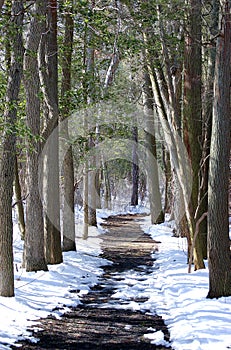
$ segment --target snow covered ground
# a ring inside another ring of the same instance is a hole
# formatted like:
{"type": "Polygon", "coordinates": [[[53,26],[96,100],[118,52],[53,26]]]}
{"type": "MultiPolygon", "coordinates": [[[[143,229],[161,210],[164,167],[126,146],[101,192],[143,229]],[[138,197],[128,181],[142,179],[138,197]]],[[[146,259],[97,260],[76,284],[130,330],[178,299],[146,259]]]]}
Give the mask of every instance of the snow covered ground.
{"type": "MultiPolygon", "coordinates": [[[[133,301],[122,306],[118,303],[115,307],[120,307],[152,313],[156,312],[164,318],[171,335],[172,348],[178,350],[218,350],[231,349],[231,297],[217,300],[206,300],[208,289],[208,269],[187,274],[186,253],[186,243],[184,239],[172,237],[171,225],[167,223],[160,225],[150,226],[150,217],[146,216],[142,221],[142,227],[144,231],[150,233],[155,240],[162,241],[159,245],[159,251],[155,253],[156,261],[153,267],[153,272],[141,277],[137,271],[124,272],[123,280],[118,281],[118,286],[112,298],[124,300],[129,300],[132,296],[148,298],[146,302],[138,303],[133,301]]],[[[0,298],[0,350],[9,349],[9,345],[22,338],[30,337],[30,333],[25,329],[30,325],[34,324],[39,317],[45,317],[50,314],[54,314],[57,318],[71,306],[80,303],[79,296],[89,292],[90,287],[97,283],[99,277],[103,271],[100,266],[110,262],[99,257],[100,251],[100,240],[99,234],[103,232],[101,228],[90,231],[88,241],[78,239],[78,252],[64,253],[64,261],[61,265],[49,266],[49,272],[26,273],[21,267],[22,245],[16,224],[14,237],[15,257],[15,298],[0,298]],[[74,294],[70,291],[79,291],[74,294]]],[[[163,340],[163,333],[152,328],[146,336],[152,343],[169,345],[163,340]]],[[[99,224],[109,213],[98,212],[99,224]]]]}

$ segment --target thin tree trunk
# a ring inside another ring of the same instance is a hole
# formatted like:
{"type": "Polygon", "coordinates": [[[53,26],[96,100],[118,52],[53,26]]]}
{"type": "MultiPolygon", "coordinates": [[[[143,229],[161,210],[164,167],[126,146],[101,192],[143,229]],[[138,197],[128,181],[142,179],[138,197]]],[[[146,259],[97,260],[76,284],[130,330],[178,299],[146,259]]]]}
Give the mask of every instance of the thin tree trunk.
{"type": "MultiPolygon", "coordinates": [[[[63,214],[63,251],[76,251],[75,236],[75,227],[74,204],[74,171],[72,147],[70,144],[64,157],[63,166],[64,191],[63,214]]],[[[73,52],[73,40],[74,22],[71,13],[66,13],[65,20],[65,36],[63,46],[63,54],[64,58],[62,64],[62,89],[61,93],[62,97],[62,104],[60,120],[62,121],[69,117],[71,100],[70,102],[71,78],[72,52],[73,52]]],[[[61,123],[60,128],[61,137],[68,141],[69,141],[68,118],[65,122],[61,123]]]]}
{"type": "Polygon", "coordinates": [[[230,119],[231,110],[230,105],[230,95],[231,71],[230,67],[231,47],[231,26],[230,1],[222,1],[221,10],[220,28],[221,33],[217,40],[216,68],[215,70],[214,93],[213,117],[210,160],[209,183],[209,191],[208,196],[209,200],[208,223],[208,254],[209,276],[209,287],[208,298],[218,298],[224,296],[231,296],[231,280],[230,257],[229,223],[228,206],[228,195],[230,171],[229,166],[231,142],[230,129],[231,126],[230,119]]]}
{"type": "MultiPolygon", "coordinates": [[[[90,26],[86,26],[86,36],[85,49],[86,53],[84,59],[84,63],[86,72],[84,84],[85,102],[89,105],[95,101],[95,50],[92,46],[92,36],[93,38],[92,30],[90,26]]],[[[85,187],[88,192],[88,197],[83,200],[88,208],[88,215],[83,217],[88,218],[88,225],[93,226],[97,226],[96,209],[96,197],[95,178],[96,174],[95,170],[96,164],[96,160],[94,156],[87,160],[85,166],[87,163],[90,169],[85,169],[85,176],[87,176],[84,181],[85,183],[85,187]],[[87,186],[86,181],[89,181],[87,186]]],[[[94,151],[95,145],[93,141],[92,136],[89,136],[89,147],[93,155],[94,151]]],[[[91,0],[89,6],[89,11],[92,11],[95,5],[95,0],[91,0]]],[[[86,133],[87,131],[88,123],[88,119],[86,122],[86,133]]],[[[85,195],[87,194],[85,190],[85,195]]]]}
{"type": "Polygon", "coordinates": [[[172,191],[173,187],[173,176],[171,173],[171,165],[169,153],[165,148],[163,145],[162,150],[162,154],[164,170],[165,178],[165,188],[164,195],[165,193],[164,207],[164,211],[165,215],[166,213],[170,214],[170,220],[172,216],[173,218],[173,195],[172,191]]]}
{"type": "MultiPolygon", "coordinates": [[[[209,166],[209,160],[211,141],[212,125],[213,103],[213,90],[215,69],[216,51],[216,47],[212,46],[209,49],[207,66],[206,67],[206,71],[205,98],[203,116],[203,134],[202,138],[203,142],[203,149],[201,167],[202,180],[201,183],[201,194],[202,208],[206,208],[208,205],[208,188],[209,166]]],[[[211,19],[209,24],[210,33],[210,37],[215,37],[218,33],[219,9],[219,0],[213,0],[212,3],[211,19]]],[[[207,236],[206,234],[202,242],[203,244],[203,255],[207,257],[207,236]]],[[[202,223],[201,232],[207,232],[207,227],[208,225],[206,216],[202,223]]]]}
{"type": "Polygon", "coordinates": [[[88,172],[88,183],[89,181],[88,190],[88,196],[89,196],[88,200],[89,206],[88,211],[89,209],[88,220],[88,224],[91,226],[97,226],[96,209],[96,195],[97,197],[96,188],[96,177],[97,173],[96,168],[96,156],[94,151],[95,149],[95,144],[91,135],[89,138],[89,148],[93,150],[93,153],[91,157],[89,165],[90,165],[90,168],[88,172]]]}
{"type": "Polygon", "coordinates": [[[106,164],[103,159],[102,163],[103,165],[103,173],[105,188],[104,202],[104,206],[105,208],[110,210],[111,208],[111,190],[110,181],[109,177],[107,164],[106,164]]]}
{"type": "MultiPolygon", "coordinates": [[[[96,207],[97,209],[101,209],[101,169],[98,165],[97,169],[96,180],[95,178],[96,185],[95,183],[96,189],[96,207]]],[[[99,159],[98,157],[98,161],[99,163],[99,159]]]]}
{"type": "Polygon", "coordinates": [[[88,205],[88,196],[89,192],[88,187],[88,165],[87,160],[85,160],[83,174],[83,212],[84,216],[83,221],[83,239],[87,239],[88,237],[88,223],[89,219],[88,218],[89,214],[88,205]]]}
{"type": "Polygon", "coordinates": [[[150,86],[151,84],[149,76],[147,72],[144,72],[144,78],[143,97],[144,103],[145,125],[146,154],[146,165],[148,184],[149,198],[150,202],[151,220],[152,224],[162,223],[164,220],[164,213],[162,209],[160,189],[159,183],[159,179],[158,168],[156,156],[156,144],[155,131],[154,120],[153,99],[153,95],[150,86]]]}
{"type": "Polygon", "coordinates": [[[14,188],[14,194],[16,202],[17,213],[18,219],[18,224],[21,236],[21,239],[24,240],[25,238],[25,225],[24,210],[22,198],[21,188],[18,170],[18,165],[17,154],[15,157],[15,165],[14,188]]]}
{"type": "Polygon", "coordinates": [[[0,230],[0,296],[10,297],[14,296],[14,283],[13,260],[13,233],[12,210],[13,183],[14,177],[14,166],[16,151],[15,147],[16,143],[15,125],[17,116],[17,106],[22,74],[23,51],[22,30],[24,13],[23,8],[23,1],[19,0],[12,1],[12,21],[13,25],[11,41],[12,45],[11,64],[8,78],[8,82],[6,96],[6,106],[4,114],[5,123],[11,127],[11,133],[7,129],[3,131],[0,153],[0,230]]]}

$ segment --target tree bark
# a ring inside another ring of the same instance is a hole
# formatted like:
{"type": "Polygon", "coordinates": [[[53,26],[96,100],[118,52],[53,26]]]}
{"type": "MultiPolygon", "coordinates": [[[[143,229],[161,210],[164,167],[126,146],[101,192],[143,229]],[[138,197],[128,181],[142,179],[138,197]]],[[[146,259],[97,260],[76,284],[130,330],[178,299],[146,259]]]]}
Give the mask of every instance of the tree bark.
{"type": "Polygon", "coordinates": [[[133,126],[132,129],[132,191],[131,202],[131,206],[137,206],[138,204],[138,199],[139,181],[139,167],[138,163],[139,161],[137,152],[138,146],[138,128],[137,126],[133,126]]]}
{"type": "MultiPolygon", "coordinates": [[[[92,30],[90,26],[86,26],[86,34],[85,49],[86,53],[84,62],[86,74],[84,78],[85,79],[84,84],[85,102],[89,105],[95,102],[96,95],[95,92],[95,49],[92,44],[92,40],[93,36],[92,30]]],[[[85,198],[84,201],[88,208],[88,215],[83,216],[88,219],[88,225],[93,226],[97,226],[96,209],[96,188],[95,184],[96,170],[96,159],[94,155],[85,163],[90,167],[86,170],[84,182],[85,184],[85,188],[88,192],[88,198],[85,198]],[[86,181],[89,181],[87,186],[86,181]]],[[[88,136],[88,144],[90,152],[93,154],[95,153],[95,144],[93,141],[92,136],[88,136]]],[[[95,0],[91,0],[89,4],[89,11],[93,13],[93,11],[95,4],[95,0]]],[[[86,131],[88,134],[88,119],[86,122],[86,131]]]]}
{"type": "Polygon", "coordinates": [[[96,187],[96,178],[97,174],[96,165],[96,160],[95,143],[92,136],[90,136],[89,139],[89,150],[93,150],[92,155],[90,158],[89,164],[90,168],[88,172],[88,183],[89,181],[88,188],[88,197],[89,195],[88,202],[88,208],[89,212],[88,217],[88,224],[91,226],[97,226],[96,207],[96,198],[97,194],[96,187]]]}
{"type": "Polygon", "coordinates": [[[145,125],[145,131],[146,153],[146,167],[148,183],[149,198],[150,202],[151,222],[152,224],[156,224],[164,222],[164,213],[162,209],[158,170],[156,148],[156,142],[154,121],[153,96],[151,89],[151,82],[148,73],[144,71],[143,99],[144,103],[145,125]]]}
{"type": "Polygon", "coordinates": [[[208,224],[208,254],[209,276],[209,287],[208,298],[217,298],[231,295],[231,273],[230,252],[229,229],[228,202],[229,175],[230,173],[229,165],[231,141],[230,130],[230,116],[231,112],[230,103],[230,85],[231,81],[230,77],[231,71],[230,67],[231,47],[231,26],[230,1],[222,1],[221,7],[220,34],[217,40],[216,66],[215,70],[214,93],[213,116],[210,161],[208,199],[209,197],[208,224]]]}
{"type": "MultiPolygon", "coordinates": [[[[63,195],[64,199],[63,206],[63,251],[76,251],[75,234],[75,226],[74,203],[74,171],[72,147],[70,142],[67,151],[64,157],[63,168],[64,193],[63,195]]],[[[63,47],[63,54],[64,58],[62,62],[62,90],[61,88],[62,104],[60,121],[67,120],[60,124],[60,132],[63,139],[69,142],[68,120],[70,109],[71,74],[73,43],[74,22],[71,13],[67,12],[65,16],[65,33],[63,47]]]]}
{"type": "Polygon", "coordinates": [[[14,166],[16,150],[15,148],[16,142],[16,137],[15,126],[17,115],[17,106],[22,74],[23,51],[22,30],[24,13],[23,8],[23,1],[19,0],[12,1],[12,21],[13,25],[11,41],[12,45],[11,61],[11,65],[8,78],[8,82],[6,94],[6,106],[4,114],[4,121],[11,129],[6,128],[3,133],[0,151],[0,228],[0,296],[10,297],[14,296],[14,283],[13,260],[13,233],[12,210],[13,183],[14,175],[14,166]]]}
{"type": "MultiPolygon", "coordinates": [[[[201,200],[202,202],[201,206],[205,211],[208,204],[208,187],[209,165],[209,161],[211,141],[212,125],[213,103],[213,90],[215,69],[216,51],[216,47],[212,45],[208,50],[208,56],[206,64],[205,91],[204,97],[203,124],[202,138],[203,142],[202,149],[203,153],[202,153],[201,176],[201,192],[202,196],[201,200]]],[[[210,16],[209,29],[210,38],[215,37],[218,33],[219,9],[219,0],[212,0],[212,8],[210,16]]],[[[203,247],[203,255],[207,257],[207,234],[202,241],[203,247]]],[[[201,230],[202,234],[207,231],[208,224],[207,221],[207,216],[202,223],[201,230]]]]}
{"type": "MultiPolygon", "coordinates": [[[[184,111],[185,133],[187,133],[185,140],[189,155],[193,172],[193,176],[191,200],[190,206],[191,208],[191,216],[195,219],[194,232],[197,220],[202,216],[203,212],[207,212],[207,204],[205,201],[201,202],[204,193],[202,193],[201,182],[203,181],[201,172],[202,152],[202,98],[201,94],[202,84],[202,35],[201,30],[202,22],[202,7],[201,0],[190,0],[189,15],[189,21],[188,32],[185,37],[185,66],[184,89],[184,111]]],[[[206,243],[207,227],[200,224],[200,229],[195,242],[195,247],[198,253],[204,258],[206,258],[206,248],[203,252],[203,246],[206,247],[206,243]]],[[[198,262],[202,259],[194,258],[195,270],[205,267],[198,262]]]]}
{"type": "Polygon", "coordinates": [[[83,239],[87,239],[88,237],[88,230],[89,224],[88,226],[89,218],[89,212],[88,207],[89,207],[88,203],[89,195],[88,184],[89,186],[88,177],[88,162],[86,158],[84,165],[83,176],[83,212],[84,216],[83,221],[83,239]]]}
{"type": "Polygon", "coordinates": [[[26,220],[27,218],[24,251],[24,265],[27,271],[47,270],[44,252],[44,235],[43,212],[43,208],[39,190],[39,181],[38,177],[39,167],[39,156],[41,148],[40,140],[37,139],[40,134],[40,120],[41,116],[40,109],[40,102],[39,93],[40,91],[37,55],[40,41],[45,25],[44,17],[46,12],[46,7],[43,0],[37,0],[35,4],[35,11],[34,11],[28,32],[25,55],[24,58],[24,82],[26,97],[26,123],[32,134],[32,138],[27,146],[27,175],[26,179],[28,194],[26,210],[26,220]]]}
{"type": "Polygon", "coordinates": [[[45,129],[42,134],[43,138],[47,141],[47,154],[45,155],[44,176],[44,190],[47,193],[44,195],[45,203],[45,254],[47,263],[53,264],[57,264],[63,261],[61,245],[60,218],[60,200],[59,177],[59,138],[58,121],[59,117],[58,96],[58,57],[57,34],[57,0],[47,0],[48,11],[47,16],[48,26],[41,39],[39,51],[39,63],[40,81],[49,117],[45,129]]]}
{"type": "Polygon", "coordinates": [[[4,4],[4,0],[0,0],[0,13],[2,9],[2,8],[4,4]]]}

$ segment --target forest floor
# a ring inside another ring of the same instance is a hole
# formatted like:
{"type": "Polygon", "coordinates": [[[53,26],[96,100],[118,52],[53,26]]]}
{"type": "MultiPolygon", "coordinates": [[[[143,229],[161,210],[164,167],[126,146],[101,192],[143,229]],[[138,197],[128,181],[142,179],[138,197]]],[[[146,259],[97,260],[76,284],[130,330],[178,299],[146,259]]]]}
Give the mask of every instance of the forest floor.
{"type": "MultiPolygon", "coordinates": [[[[162,331],[164,335],[164,339],[169,342],[170,335],[166,326],[163,320],[160,316],[127,309],[118,308],[118,303],[126,305],[132,301],[142,303],[147,299],[134,297],[129,300],[117,300],[111,297],[114,292],[118,283],[123,280],[123,273],[130,270],[139,272],[141,282],[143,277],[153,271],[154,261],[153,252],[159,248],[157,246],[159,242],[155,242],[148,234],[143,233],[138,223],[142,220],[142,215],[120,215],[122,216],[109,217],[102,226],[108,231],[100,236],[102,240],[102,257],[110,260],[112,264],[103,267],[104,272],[100,279],[99,283],[91,289],[90,293],[82,297],[82,304],[77,306],[57,320],[54,316],[38,320],[38,324],[30,329],[34,337],[40,340],[36,344],[28,340],[20,341],[21,346],[18,344],[11,349],[37,349],[96,350],[138,350],[171,349],[170,347],[158,346],[150,343],[150,340],[143,335],[149,333],[149,329],[154,329],[162,331]]],[[[78,293],[78,290],[72,290],[71,293],[78,293]]]]}

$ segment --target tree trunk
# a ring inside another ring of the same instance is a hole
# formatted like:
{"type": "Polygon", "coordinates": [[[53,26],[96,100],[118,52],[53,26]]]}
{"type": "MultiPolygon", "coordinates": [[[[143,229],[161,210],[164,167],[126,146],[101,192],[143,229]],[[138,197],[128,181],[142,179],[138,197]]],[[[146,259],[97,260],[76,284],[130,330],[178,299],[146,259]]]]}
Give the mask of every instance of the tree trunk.
{"type": "MultiPolygon", "coordinates": [[[[63,166],[64,196],[63,209],[63,251],[76,251],[75,236],[75,226],[74,203],[74,171],[72,147],[70,144],[64,157],[63,166]]],[[[61,93],[62,97],[62,104],[60,120],[62,121],[69,117],[70,109],[71,73],[72,58],[73,46],[73,40],[74,22],[72,16],[72,14],[67,12],[65,18],[65,34],[63,46],[63,54],[64,58],[62,62],[62,89],[61,93]]],[[[63,139],[69,141],[68,120],[60,124],[60,132],[63,139]]]]}
{"type": "Polygon", "coordinates": [[[88,204],[89,195],[88,184],[89,186],[88,179],[88,163],[86,158],[84,165],[83,176],[83,212],[84,216],[83,221],[83,239],[87,239],[88,237],[88,224],[89,218],[88,220],[89,215],[88,204]]]}
{"type": "Polygon", "coordinates": [[[103,175],[105,191],[104,198],[104,208],[111,210],[112,204],[111,206],[112,202],[111,189],[109,176],[108,171],[108,167],[106,163],[105,161],[104,163],[104,159],[102,159],[103,169],[103,175]]]}
{"type": "Polygon", "coordinates": [[[88,172],[88,183],[89,181],[88,190],[88,197],[89,195],[88,202],[88,208],[89,212],[88,217],[88,224],[91,226],[97,226],[96,207],[96,195],[97,197],[96,188],[96,177],[97,173],[96,168],[96,159],[95,144],[91,135],[89,138],[89,149],[94,151],[93,152],[91,158],[90,156],[89,164],[90,168],[88,172]]]}
{"type": "Polygon", "coordinates": [[[17,154],[15,157],[15,167],[14,172],[15,170],[14,183],[14,194],[16,202],[17,213],[18,219],[18,224],[21,236],[21,239],[24,240],[25,238],[25,226],[24,209],[23,205],[21,188],[18,170],[18,165],[17,154]]]}
{"type": "MultiPolygon", "coordinates": [[[[201,0],[190,0],[188,33],[186,34],[185,45],[185,67],[184,90],[184,111],[185,131],[187,134],[185,137],[186,146],[188,150],[190,160],[193,174],[192,190],[190,208],[192,220],[195,224],[192,228],[195,233],[195,227],[197,221],[205,211],[207,213],[207,204],[205,201],[201,202],[204,193],[202,193],[201,183],[203,179],[201,172],[202,150],[202,99],[201,95],[202,81],[202,40],[201,35],[202,7],[201,0]]],[[[206,258],[206,249],[203,253],[203,246],[206,246],[207,227],[201,224],[200,229],[195,242],[195,247],[197,250],[197,255],[200,255],[204,258],[206,258]]],[[[195,258],[195,269],[199,269],[204,267],[204,263],[200,264],[201,258],[195,258]]]]}
{"type": "MultiPolygon", "coordinates": [[[[96,207],[97,209],[101,209],[101,171],[102,173],[100,166],[97,166],[96,179],[96,185],[95,183],[96,189],[96,207]]],[[[98,159],[98,164],[99,162],[99,157],[98,159]]]]}
{"type": "Polygon", "coordinates": [[[209,287],[208,298],[218,298],[224,296],[231,296],[231,277],[230,254],[229,228],[228,205],[229,174],[230,174],[229,164],[231,143],[230,128],[230,116],[231,112],[230,103],[230,85],[231,81],[230,77],[231,71],[230,67],[231,47],[231,27],[230,0],[222,1],[221,10],[220,29],[221,33],[217,40],[217,47],[214,89],[214,94],[213,117],[211,145],[210,160],[209,183],[209,189],[208,196],[209,200],[208,221],[208,253],[209,275],[209,287]]]}
{"type": "MultiPolygon", "coordinates": [[[[203,142],[202,165],[201,167],[202,181],[201,185],[203,197],[202,200],[202,207],[206,208],[208,204],[208,187],[209,165],[209,161],[211,141],[212,125],[213,101],[213,93],[214,77],[215,69],[216,49],[212,44],[208,51],[208,61],[206,67],[206,77],[205,90],[204,99],[205,97],[203,116],[203,134],[202,138],[203,142]]],[[[210,17],[209,28],[209,33],[211,38],[216,36],[218,33],[219,9],[219,0],[212,0],[212,8],[210,17]]],[[[207,257],[207,234],[202,242],[203,244],[203,255],[207,257]]],[[[208,225],[206,217],[202,223],[201,232],[205,232],[208,225]]]]}
{"type": "Polygon", "coordinates": [[[139,181],[139,168],[138,161],[139,163],[137,151],[138,147],[138,128],[137,126],[133,126],[132,129],[132,191],[131,202],[131,206],[137,206],[138,204],[138,199],[139,181]]]}
{"type": "Polygon", "coordinates": [[[14,296],[14,283],[13,260],[13,233],[12,210],[13,183],[14,175],[14,166],[16,151],[15,147],[16,141],[15,126],[17,115],[17,106],[20,87],[22,74],[23,48],[22,36],[23,16],[24,12],[22,0],[12,1],[12,35],[11,40],[12,46],[11,63],[6,94],[6,106],[4,114],[4,121],[11,129],[10,133],[8,128],[3,131],[0,153],[0,230],[0,296],[10,297],[14,296]]]}
{"type": "Polygon", "coordinates": [[[151,222],[152,224],[156,224],[164,222],[164,213],[162,209],[161,198],[159,183],[159,178],[157,161],[156,156],[156,143],[155,132],[154,119],[153,100],[153,96],[152,92],[150,88],[151,83],[148,75],[145,71],[144,75],[143,98],[144,103],[145,125],[145,131],[146,153],[146,167],[148,183],[149,198],[150,202],[151,222]]]}
{"type": "Polygon", "coordinates": [[[28,127],[33,135],[33,138],[27,148],[27,175],[26,179],[28,194],[26,210],[26,220],[27,218],[24,251],[24,265],[27,271],[47,270],[44,252],[44,238],[43,215],[43,208],[40,196],[38,182],[39,156],[41,147],[40,142],[37,138],[40,134],[40,104],[39,91],[40,93],[39,81],[38,64],[37,57],[38,49],[45,23],[44,18],[46,11],[43,0],[37,0],[35,4],[35,11],[32,15],[32,19],[29,27],[26,45],[26,49],[24,59],[24,82],[26,97],[26,122],[28,127]]]}
{"type": "Polygon", "coordinates": [[[56,264],[63,262],[61,244],[60,221],[60,201],[59,178],[59,139],[58,120],[59,116],[58,101],[58,62],[57,57],[58,53],[57,38],[57,0],[50,0],[47,2],[48,12],[47,16],[48,24],[48,28],[44,33],[40,41],[39,56],[39,68],[41,86],[49,116],[46,127],[42,135],[46,142],[47,140],[46,147],[47,152],[44,156],[46,159],[44,167],[44,189],[47,193],[44,195],[45,203],[45,254],[47,263],[56,264]]]}

